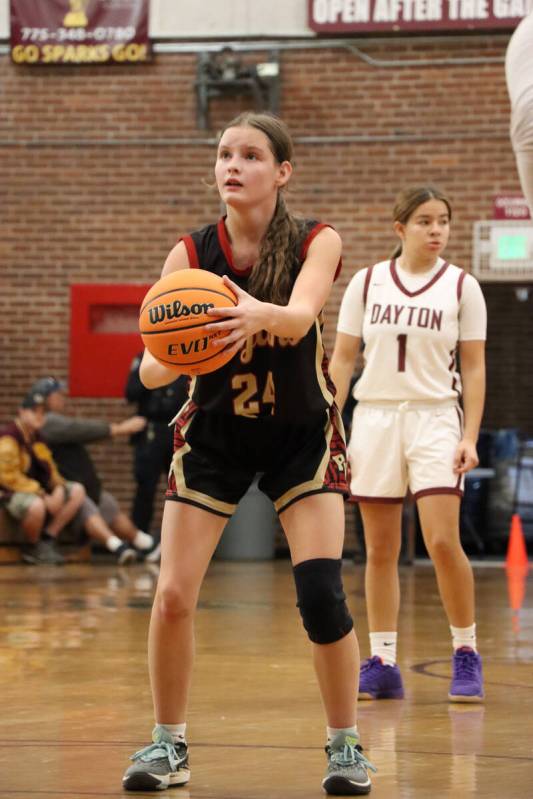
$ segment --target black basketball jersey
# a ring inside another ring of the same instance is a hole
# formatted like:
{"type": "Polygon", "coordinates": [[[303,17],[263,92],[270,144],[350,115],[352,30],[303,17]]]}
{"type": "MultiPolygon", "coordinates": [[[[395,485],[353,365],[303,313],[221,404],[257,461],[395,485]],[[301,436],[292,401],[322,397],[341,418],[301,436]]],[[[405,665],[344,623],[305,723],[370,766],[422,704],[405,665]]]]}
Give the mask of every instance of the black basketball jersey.
{"type": "MultiPolygon", "coordinates": [[[[322,414],[333,402],[335,390],[328,374],[328,363],[322,340],[322,319],[320,315],[303,338],[296,340],[281,338],[266,331],[260,331],[248,339],[243,347],[226,365],[211,373],[193,378],[190,390],[191,399],[204,411],[240,415],[253,418],[269,416],[305,424],[322,414]]],[[[250,270],[238,270],[234,267],[231,249],[223,217],[217,224],[213,224],[182,238],[187,250],[191,268],[202,268],[221,276],[225,275],[246,291],[250,270]]],[[[305,220],[303,241],[298,258],[301,267],[310,244],[316,234],[327,225],[311,220],[305,220]]]]}

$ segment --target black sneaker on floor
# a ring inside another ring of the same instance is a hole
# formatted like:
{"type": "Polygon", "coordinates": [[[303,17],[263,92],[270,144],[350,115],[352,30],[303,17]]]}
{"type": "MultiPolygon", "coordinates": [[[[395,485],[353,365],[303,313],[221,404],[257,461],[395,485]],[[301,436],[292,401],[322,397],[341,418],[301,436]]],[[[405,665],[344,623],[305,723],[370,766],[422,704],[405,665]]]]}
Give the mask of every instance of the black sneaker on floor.
{"type": "Polygon", "coordinates": [[[174,743],[170,734],[158,724],[154,729],[152,735],[153,743],[135,753],[131,758],[135,763],[125,771],[122,783],[124,789],[130,791],[150,791],[163,790],[169,787],[184,785],[190,780],[187,744],[184,742],[174,743]]]}
{"type": "Polygon", "coordinates": [[[30,564],[40,565],[44,564],[51,565],[64,565],[65,559],[58,550],[54,541],[41,539],[37,543],[25,546],[21,555],[23,561],[30,564]]]}
{"type": "Polygon", "coordinates": [[[128,565],[137,561],[137,551],[131,546],[128,543],[124,542],[117,549],[114,553],[117,559],[118,565],[128,565]]]}
{"type": "Polygon", "coordinates": [[[144,561],[148,563],[160,563],[161,557],[161,543],[157,542],[153,548],[148,552],[144,556],[144,561]]]}

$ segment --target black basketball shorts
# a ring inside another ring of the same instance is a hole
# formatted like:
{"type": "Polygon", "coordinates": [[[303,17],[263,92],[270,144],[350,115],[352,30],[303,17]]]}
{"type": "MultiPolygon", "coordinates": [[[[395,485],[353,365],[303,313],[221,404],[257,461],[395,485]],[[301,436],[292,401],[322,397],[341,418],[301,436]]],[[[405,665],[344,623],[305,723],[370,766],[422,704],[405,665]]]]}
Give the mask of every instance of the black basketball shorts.
{"type": "Polygon", "coordinates": [[[238,416],[202,412],[190,399],[177,416],[174,437],[174,453],[170,471],[166,498],[195,505],[225,517],[230,517],[256,475],[260,474],[259,487],[272,501],[277,511],[281,512],[294,502],[308,495],[324,492],[348,493],[344,431],[340,415],[335,405],[312,424],[298,425],[269,417],[254,419],[238,416]]]}

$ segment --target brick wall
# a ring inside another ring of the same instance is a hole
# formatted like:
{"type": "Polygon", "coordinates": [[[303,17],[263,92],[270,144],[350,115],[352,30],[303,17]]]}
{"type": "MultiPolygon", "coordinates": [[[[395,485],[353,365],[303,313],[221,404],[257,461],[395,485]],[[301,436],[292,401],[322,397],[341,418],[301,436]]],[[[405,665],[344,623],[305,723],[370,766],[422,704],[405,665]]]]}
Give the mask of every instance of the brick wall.
{"type": "MultiPolygon", "coordinates": [[[[165,256],[179,233],[194,229],[219,215],[218,196],[209,186],[214,152],[209,141],[218,125],[249,104],[245,98],[211,103],[212,131],[198,131],[195,121],[195,55],[158,55],[152,64],[133,67],[14,67],[7,56],[0,57],[0,249],[1,421],[9,419],[31,380],[49,373],[68,379],[69,284],[81,282],[149,282],[157,278],[165,256]]],[[[448,258],[469,268],[472,221],[491,217],[492,195],[520,190],[508,136],[509,110],[502,62],[479,65],[384,68],[370,66],[346,50],[334,49],[285,51],[281,55],[281,113],[290,126],[297,142],[296,174],[288,197],[293,210],[322,217],[336,225],[344,240],[344,272],[331,294],[327,340],[331,346],[339,298],[353,271],[387,255],[395,241],[389,227],[394,194],[408,183],[431,180],[442,186],[453,200],[454,220],[448,258]]],[[[491,287],[486,292],[489,308],[489,388],[485,424],[490,427],[516,426],[533,434],[528,396],[533,378],[524,361],[532,326],[531,301],[519,304],[511,287],[491,287]]],[[[361,47],[375,59],[503,58],[508,35],[488,35],[427,39],[371,40],[361,47]]],[[[101,444],[92,449],[108,486],[127,504],[131,494],[130,453],[126,443],[101,444]]],[[[119,419],[128,411],[122,400],[72,400],[71,409],[78,414],[119,419]]]]}

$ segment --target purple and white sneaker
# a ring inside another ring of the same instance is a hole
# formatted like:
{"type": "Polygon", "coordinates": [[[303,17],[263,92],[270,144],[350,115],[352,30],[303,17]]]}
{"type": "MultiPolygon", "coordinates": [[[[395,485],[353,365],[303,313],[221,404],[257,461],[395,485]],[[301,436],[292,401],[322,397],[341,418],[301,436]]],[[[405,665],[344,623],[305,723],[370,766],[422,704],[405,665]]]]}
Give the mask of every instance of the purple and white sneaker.
{"type": "Polygon", "coordinates": [[[482,701],[484,697],[482,665],[482,660],[479,654],[469,647],[461,647],[455,651],[452,659],[453,673],[448,699],[453,702],[478,702],[482,701]]]}
{"type": "Polygon", "coordinates": [[[380,657],[374,656],[365,660],[361,665],[358,698],[363,700],[374,699],[404,699],[404,691],[402,679],[399,667],[397,666],[384,665],[380,657]]]}

